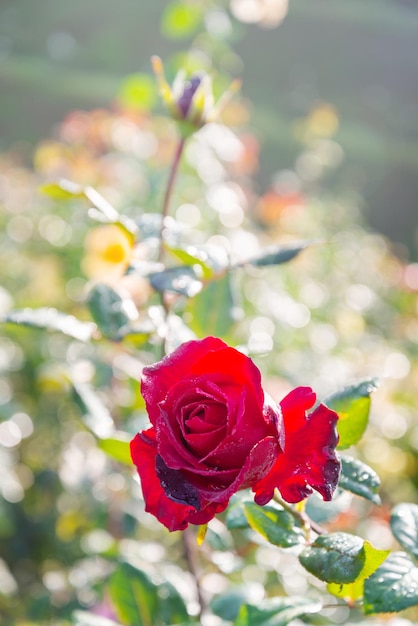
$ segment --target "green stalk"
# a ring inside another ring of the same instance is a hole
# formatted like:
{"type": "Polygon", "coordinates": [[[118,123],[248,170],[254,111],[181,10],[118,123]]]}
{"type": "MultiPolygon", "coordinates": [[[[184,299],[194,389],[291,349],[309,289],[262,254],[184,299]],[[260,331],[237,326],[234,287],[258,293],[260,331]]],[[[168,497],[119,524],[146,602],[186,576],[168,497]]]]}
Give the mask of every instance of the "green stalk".
{"type": "Polygon", "coordinates": [[[159,261],[162,261],[164,254],[164,223],[169,213],[169,207],[174,185],[185,143],[185,139],[183,136],[179,141],[174,156],[168,180],[163,202],[162,213],[161,227],[159,241],[160,239],[159,257],[159,261]]]}

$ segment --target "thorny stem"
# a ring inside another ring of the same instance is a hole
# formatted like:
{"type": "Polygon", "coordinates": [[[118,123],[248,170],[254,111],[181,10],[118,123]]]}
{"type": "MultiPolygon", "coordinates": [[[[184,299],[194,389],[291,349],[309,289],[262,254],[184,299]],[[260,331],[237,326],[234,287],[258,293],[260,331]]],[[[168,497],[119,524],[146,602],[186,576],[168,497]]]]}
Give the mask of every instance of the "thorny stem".
{"type": "Polygon", "coordinates": [[[159,257],[159,261],[162,260],[164,252],[163,239],[164,223],[168,214],[171,197],[178,169],[185,143],[185,139],[183,136],[179,141],[176,148],[164,197],[162,212],[161,227],[159,241],[160,239],[159,257]]]}
{"type": "Polygon", "coordinates": [[[199,624],[201,622],[206,610],[206,604],[200,584],[197,568],[197,557],[196,550],[197,544],[196,539],[190,527],[183,531],[182,535],[185,555],[189,571],[194,579],[195,583],[197,598],[199,605],[199,615],[198,613],[199,624]]]}

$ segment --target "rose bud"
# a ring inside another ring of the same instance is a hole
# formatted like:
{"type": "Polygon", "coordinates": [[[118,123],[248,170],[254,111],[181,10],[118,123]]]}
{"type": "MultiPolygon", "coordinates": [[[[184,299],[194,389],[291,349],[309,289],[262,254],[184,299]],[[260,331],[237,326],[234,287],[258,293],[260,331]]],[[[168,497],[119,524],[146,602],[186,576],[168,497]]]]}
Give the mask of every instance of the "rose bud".
{"type": "Polygon", "coordinates": [[[193,74],[188,78],[182,69],[177,74],[171,87],[165,77],[163,64],[159,56],[153,56],[151,60],[154,72],[156,76],[161,96],[171,116],[178,122],[182,134],[185,138],[209,122],[216,120],[233,93],[239,89],[240,81],[234,81],[230,87],[223,95],[215,105],[210,75],[203,72],[193,74]]]}
{"type": "Polygon", "coordinates": [[[136,435],[131,444],[131,456],[140,476],[146,509],[171,531],[184,529],[190,524],[204,524],[226,508],[232,495],[239,490],[251,487],[256,492],[255,499],[259,504],[268,503],[277,487],[288,502],[299,502],[315,489],[328,501],[338,482],[340,464],[335,452],[338,439],[335,428],[338,415],[321,404],[309,417],[305,411],[312,406],[316,395],[308,388],[296,388],[278,406],[262,392],[261,373],[250,358],[216,338],[209,338],[187,342],[157,363],[143,369],[141,388],[152,427],[136,435]]]}

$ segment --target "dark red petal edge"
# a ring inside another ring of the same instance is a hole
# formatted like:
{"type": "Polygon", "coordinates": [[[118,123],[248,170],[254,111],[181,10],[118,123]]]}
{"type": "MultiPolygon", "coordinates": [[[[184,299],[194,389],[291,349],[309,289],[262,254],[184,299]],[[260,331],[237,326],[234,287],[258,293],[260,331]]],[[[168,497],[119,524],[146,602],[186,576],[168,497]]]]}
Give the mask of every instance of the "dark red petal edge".
{"type": "Polygon", "coordinates": [[[198,524],[204,524],[211,520],[215,514],[224,510],[228,504],[228,500],[222,502],[205,504],[199,512],[192,506],[186,505],[175,502],[167,496],[157,476],[156,467],[157,448],[156,443],[156,433],[153,427],[136,435],[130,445],[132,460],[136,467],[140,478],[145,502],[145,510],[155,516],[169,531],[184,530],[189,523],[198,524]]]}
{"type": "Polygon", "coordinates": [[[281,403],[285,426],[285,448],[283,454],[279,454],[275,464],[267,476],[253,487],[256,502],[261,505],[266,504],[273,496],[275,487],[279,489],[284,500],[291,503],[299,502],[311,494],[315,490],[321,494],[324,500],[330,500],[338,483],[341,464],[335,449],[338,442],[336,427],[338,415],[323,405],[319,405],[302,423],[301,416],[301,409],[306,410],[308,391],[294,394],[294,399],[299,398],[302,406],[298,406],[287,397],[287,402],[281,403]],[[293,420],[300,427],[296,430],[286,426],[293,420]]]}

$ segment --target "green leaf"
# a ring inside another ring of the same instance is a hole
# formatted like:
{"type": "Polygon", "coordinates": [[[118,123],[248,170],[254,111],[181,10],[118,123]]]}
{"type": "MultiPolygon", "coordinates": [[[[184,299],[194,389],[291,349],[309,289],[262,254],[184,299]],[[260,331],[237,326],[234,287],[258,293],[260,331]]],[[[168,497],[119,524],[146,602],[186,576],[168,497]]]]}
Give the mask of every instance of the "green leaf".
{"type": "MultiPolygon", "coordinates": [[[[231,500],[227,510],[226,515],[225,522],[228,530],[243,528],[249,528],[249,524],[246,516],[244,510],[244,502],[237,493],[231,500]]],[[[252,502],[249,499],[248,502],[252,502]]]]}
{"type": "Polygon", "coordinates": [[[109,411],[93,388],[89,385],[85,383],[78,383],[73,381],[73,387],[78,403],[84,414],[84,422],[88,428],[92,431],[95,436],[99,438],[108,438],[114,434],[115,429],[113,420],[109,411]]]}
{"type": "Polygon", "coordinates": [[[171,583],[165,582],[157,586],[148,577],[143,571],[127,563],[122,563],[110,578],[108,590],[112,603],[121,622],[129,626],[154,626],[158,624],[181,624],[185,626],[193,624],[189,618],[185,602],[177,590],[171,583]]]}
{"type": "Polygon", "coordinates": [[[197,265],[200,269],[200,274],[202,278],[206,280],[212,278],[215,270],[210,266],[209,259],[209,255],[204,250],[200,250],[194,247],[190,247],[186,249],[165,245],[165,247],[168,251],[171,254],[184,264],[184,265],[193,267],[197,265]]]}
{"type": "Polygon", "coordinates": [[[110,339],[115,340],[120,340],[129,332],[131,319],[126,310],[126,303],[117,292],[110,287],[104,284],[96,284],[90,292],[88,299],[88,305],[92,316],[98,327],[103,334],[110,339]]]}
{"type": "Polygon", "coordinates": [[[119,622],[115,622],[115,621],[93,613],[85,611],[75,611],[72,618],[72,622],[74,626],[122,626],[119,622]]]}
{"type": "Polygon", "coordinates": [[[342,455],[341,460],[342,470],[339,483],[339,487],[364,498],[378,505],[382,502],[377,492],[380,486],[380,479],[374,470],[364,463],[354,458],[342,455]]]}
{"type": "Polygon", "coordinates": [[[173,39],[183,39],[192,36],[200,26],[202,18],[202,8],[197,4],[186,3],[178,1],[168,3],[162,15],[161,26],[162,34],[166,37],[173,39]]]}
{"type": "Polygon", "coordinates": [[[153,288],[160,292],[165,291],[169,291],[183,295],[184,295],[190,298],[195,296],[201,291],[203,284],[198,277],[194,268],[189,266],[182,266],[180,267],[170,268],[159,272],[155,272],[149,275],[148,277],[153,288]]]}
{"type": "Polygon", "coordinates": [[[389,554],[391,550],[380,550],[373,547],[369,542],[365,541],[364,543],[365,557],[364,565],[356,580],[352,583],[348,584],[343,584],[329,583],[327,586],[327,590],[334,595],[351,603],[363,597],[364,589],[364,581],[376,571],[385,560],[389,554]]]}
{"type": "Polygon", "coordinates": [[[83,193],[85,197],[101,215],[105,222],[117,223],[120,218],[119,214],[109,202],[98,192],[92,187],[88,186],[83,188],[83,193]]]}
{"type": "Polygon", "coordinates": [[[290,622],[304,615],[317,613],[322,609],[322,605],[320,601],[304,597],[290,597],[288,598],[276,598],[269,600],[264,600],[260,606],[255,606],[251,604],[244,604],[241,608],[236,619],[232,626],[285,626],[290,622]]]}
{"type": "Polygon", "coordinates": [[[40,187],[40,191],[46,195],[52,198],[59,200],[80,199],[85,197],[84,191],[83,187],[77,184],[67,180],[63,180],[58,183],[49,183],[45,184],[40,187]]]}
{"type": "Polygon", "coordinates": [[[384,563],[364,582],[364,610],[366,614],[385,612],[395,612],[400,611],[409,607],[418,605],[418,569],[409,556],[402,552],[394,552],[388,556],[384,563]]]}
{"type": "Polygon", "coordinates": [[[345,449],[357,443],[361,438],[367,426],[371,402],[370,395],[377,387],[377,383],[376,379],[369,379],[359,383],[348,386],[341,391],[331,395],[323,401],[325,405],[337,412],[339,416],[337,427],[340,438],[338,448],[345,449]]]}
{"type": "Polygon", "coordinates": [[[390,550],[384,550],[375,548],[367,541],[364,542],[365,556],[365,563],[362,569],[358,578],[364,580],[370,577],[377,569],[386,559],[390,553],[390,550]]]}
{"type": "Polygon", "coordinates": [[[96,331],[96,324],[81,321],[71,315],[60,312],[53,308],[39,308],[37,309],[25,308],[23,309],[18,309],[8,312],[0,321],[7,323],[11,323],[51,331],[57,331],[80,341],[86,342],[90,340],[96,331]]]}
{"type": "Polygon", "coordinates": [[[158,586],[157,594],[158,598],[158,615],[160,619],[158,623],[171,625],[176,624],[186,625],[190,623],[186,606],[183,599],[175,587],[171,583],[165,582],[158,586]]]}
{"type": "Polygon", "coordinates": [[[106,438],[99,440],[98,445],[107,455],[119,462],[127,465],[132,466],[132,461],[130,453],[130,437],[124,433],[117,432],[118,437],[106,438]]]}
{"type": "Polygon", "coordinates": [[[211,611],[216,615],[229,622],[235,620],[239,612],[241,606],[246,601],[248,594],[246,588],[234,589],[224,594],[216,596],[213,598],[210,604],[211,611]]]}
{"type": "Polygon", "coordinates": [[[138,231],[138,227],[133,220],[124,216],[120,215],[112,205],[92,187],[88,186],[82,186],[67,180],[62,180],[57,183],[50,183],[42,186],[40,190],[47,195],[57,200],[83,199],[93,206],[88,213],[91,218],[104,223],[111,223],[120,227],[129,237],[132,242],[133,242],[138,231]]]}
{"type": "Polygon", "coordinates": [[[151,582],[144,572],[127,563],[121,563],[110,578],[108,588],[109,594],[119,620],[124,624],[131,626],[154,626],[157,622],[158,603],[157,586],[151,582]]]}
{"type": "Polygon", "coordinates": [[[65,200],[72,199],[87,199],[108,221],[117,222],[119,218],[119,214],[94,188],[87,186],[84,187],[71,181],[66,180],[62,180],[57,183],[50,183],[42,186],[41,191],[52,198],[65,200]]]}
{"type": "MultiPolygon", "coordinates": [[[[224,525],[220,522],[215,527],[211,526],[207,528],[204,540],[205,545],[209,545],[213,551],[224,552],[233,549],[233,542],[230,533],[226,532],[224,525]]],[[[199,542],[202,538],[205,526],[199,526],[199,533],[196,538],[198,545],[202,545],[199,542]]]]}
{"type": "Polygon", "coordinates": [[[192,315],[190,326],[197,335],[206,336],[211,335],[220,337],[224,337],[232,327],[236,320],[236,311],[235,300],[230,275],[227,274],[218,280],[212,282],[191,301],[186,311],[192,315]]]}
{"type": "Polygon", "coordinates": [[[282,547],[291,547],[305,542],[305,535],[302,529],[296,525],[294,517],[289,513],[284,510],[269,506],[260,506],[252,502],[247,502],[243,504],[245,516],[251,528],[260,534],[268,541],[274,545],[282,547]]]}
{"type": "Polygon", "coordinates": [[[392,509],[390,522],[393,534],[404,549],[417,559],[418,557],[418,505],[409,503],[400,503],[392,509]]]}
{"type": "Polygon", "coordinates": [[[272,246],[263,251],[261,254],[247,260],[236,265],[236,267],[239,267],[247,265],[251,265],[259,267],[283,264],[288,262],[295,258],[298,254],[309,246],[313,242],[304,242],[300,244],[289,246],[272,246]]]}
{"type": "Polygon", "coordinates": [[[157,90],[155,80],[150,75],[143,73],[136,73],[126,77],[118,93],[118,100],[121,105],[130,109],[136,109],[148,111],[153,107],[157,99],[157,90]]]}
{"type": "Polygon", "coordinates": [[[339,532],[319,536],[312,545],[305,548],[299,556],[300,562],[307,570],[318,578],[326,582],[344,584],[353,582],[357,579],[365,564],[366,554],[364,546],[364,542],[360,537],[345,533],[339,532]]]}

